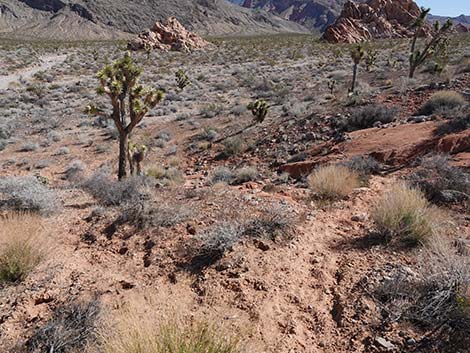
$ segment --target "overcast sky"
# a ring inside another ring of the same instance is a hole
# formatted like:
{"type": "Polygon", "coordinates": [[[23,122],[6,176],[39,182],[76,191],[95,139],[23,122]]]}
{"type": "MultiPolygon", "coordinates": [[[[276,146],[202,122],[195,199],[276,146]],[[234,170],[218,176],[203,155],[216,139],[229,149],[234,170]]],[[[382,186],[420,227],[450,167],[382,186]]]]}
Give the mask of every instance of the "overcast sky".
{"type": "Polygon", "coordinates": [[[435,15],[452,16],[457,16],[463,14],[470,15],[470,0],[448,0],[444,1],[440,0],[416,0],[419,5],[431,8],[431,13],[435,15]]]}

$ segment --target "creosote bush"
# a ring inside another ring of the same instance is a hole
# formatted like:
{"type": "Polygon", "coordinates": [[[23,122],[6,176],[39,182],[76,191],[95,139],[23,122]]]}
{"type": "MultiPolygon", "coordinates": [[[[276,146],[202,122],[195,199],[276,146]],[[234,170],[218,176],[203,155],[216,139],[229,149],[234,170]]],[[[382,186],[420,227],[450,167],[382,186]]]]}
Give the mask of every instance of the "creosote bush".
{"type": "Polygon", "coordinates": [[[46,243],[45,234],[40,217],[34,214],[20,213],[12,213],[0,218],[0,284],[5,283],[15,283],[24,280],[28,275],[43,259],[45,255],[45,245],[46,243]]]}
{"type": "Polygon", "coordinates": [[[317,198],[330,200],[346,198],[354,189],[360,187],[360,180],[358,175],[345,166],[335,165],[321,166],[308,176],[308,184],[310,189],[317,198]]]}
{"type": "Polygon", "coordinates": [[[223,257],[225,253],[231,250],[237,243],[243,239],[267,239],[271,240],[284,239],[291,239],[294,233],[294,226],[298,219],[296,214],[289,205],[273,203],[268,205],[261,206],[259,213],[247,219],[241,218],[235,221],[226,221],[215,224],[197,237],[193,246],[194,256],[192,260],[193,265],[199,268],[208,266],[214,263],[223,257]]]}
{"type": "Polygon", "coordinates": [[[77,352],[87,347],[95,338],[99,313],[101,308],[100,303],[95,299],[83,302],[70,302],[55,308],[52,318],[36,330],[26,343],[27,352],[41,352],[68,353],[77,352]]]}
{"type": "Polygon", "coordinates": [[[386,280],[379,284],[376,289],[376,296],[382,301],[384,309],[389,319],[411,322],[431,330],[438,329],[444,324],[448,325],[451,333],[450,337],[445,334],[446,348],[446,352],[464,351],[468,346],[468,338],[470,334],[470,264],[468,254],[462,253],[458,246],[441,237],[435,237],[418,257],[416,268],[389,274],[386,280]],[[455,344],[459,345],[466,341],[465,347],[451,347],[455,344]]]}
{"type": "Polygon", "coordinates": [[[81,184],[81,187],[95,198],[100,204],[108,206],[117,206],[123,203],[129,202],[132,200],[137,200],[142,197],[146,185],[146,181],[145,177],[140,177],[134,176],[120,181],[118,180],[114,180],[106,170],[98,170],[81,184]]]}
{"type": "Polygon", "coordinates": [[[412,188],[403,182],[394,185],[391,190],[385,194],[372,211],[372,218],[380,234],[384,236],[388,241],[415,245],[425,243],[442,228],[444,221],[443,215],[437,208],[430,205],[420,190],[412,188]]]}
{"type": "Polygon", "coordinates": [[[377,160],[370,156],[361,156],[357,155],[339,164],[342,165],[357,173],[363,183],[367,184],[371,175],[379,172],[381,168],[380,164],[377,160]]]}
{"type": "Polygon", "coordinates": [[[224,148],[222,152],[222,154],[226,157],[228,157],[236,155],[240,153],[244,150],[245,146],[244,142],[241,138],[237,137],[232,137],[227,139],[223,142],[223,144],[224,148]]]}
{"type": "Polygon", "coordinates": [[[347,120],[346,125],[346,130],[351,131],[362,129],[372,128],[376,123],[385,124],[390,123],[394,121],[399,110],[396,108],[385,107],[381,105],[369,105],[364,107],[356,109],[347,120]]]}
{"type": "Polygon", "coordinates": [[[433,155],[422,159],[420,165],[416,170],[409,178],[411,183],[424,192],[428,200],[435,203],[460,202],[470,197],[470,175],[460,168],[450,165],[449,158],[445,155],[433,155]]]}
{"type": "Polygon", "coordinates": [[[466,102],[465,98],[457,92],[451,91],[442,91],[433,94],[425,104],[420,109],[419,113],[425,115],[430,115],[436,113],[441,113],[452,110],[459,107],[464,106],[466,102]]]}
{"type": "Polygon", "coordinates": [[[30,176],[22,176],[20,177],[10,177],[0,178],[0,208],[19,211],[33,212],[48,216],[56,212],[60,209],[60,203],[55,192],[51,190],[43,183],[38,178],[30,176]]]}

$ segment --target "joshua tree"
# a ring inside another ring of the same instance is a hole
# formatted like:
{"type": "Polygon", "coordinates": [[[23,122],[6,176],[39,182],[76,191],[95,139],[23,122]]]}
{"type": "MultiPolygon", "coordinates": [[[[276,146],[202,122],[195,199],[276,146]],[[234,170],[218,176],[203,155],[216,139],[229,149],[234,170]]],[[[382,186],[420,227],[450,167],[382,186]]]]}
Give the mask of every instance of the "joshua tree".
{"type": "Polygon", "coordinates": [[[337,81],[333,79],[329,80],[327,84],[331,94],[333,94],[337,83],[337,81]]]}
{"type": "Polygon", "coordinates": [[[353,61],[353,72],[352,85],[350,91],[352,93],[354,93],[356,84],[357,74],[357,70],[358,66],[363,58],[365,54],[365,52],[364,48],[362,44],[358,44],[353,47],[353,48],[350,53],[351,57],[353,61]]]}
{"type": "Polygon", "coordinates": [[[409,77],[413,79],[416,69],[422,64],[431,56],[435,53],[445,39],[452,26],[452,21],[447,19],[447,22],[441,26],[437,21],[435,22],[434,29],[432,36],[425,44],[422,50],[417,49],[417,40],[426,22],[426,19],[431,9],[421,8],[420,16],[417,18],[413,25],[414,31],[415,31],[412,39],[410,53],[410,66],[409,77]]]}
{"type": "Polygon", "coordinates": [[[142,120],[146,114],[162,100],[164,95],[162,91],[146,87],[138,83],[142,70],[135,65],[129,53],[126,53],[122,59],[117,60],[113,63],[104,67],[97,75],[100,85],[97,90],[98,94],[105,94],[109,96],[112,106],[112,112],[110,117],[114,122],[119,134],[119,163],[118,178],[121,179],[127,177],[127,162],[129,158],[129,138],[133,130],[142,120]]]}
{"type": "Polygon", "coordinates": [[[374,66],[378,56],[378,52],[375,50],[371,49],[367,51],[366,59],[365,60],[366,65],[366,69],[369,73],[371,70],[372,66],[374,66]]]}
{"type": "Polygon", "coordinates": [[[186,87],[191,84],[191,82],[187,75],[185,71],[181,69],[180,69],[175,73],[177,85],[180,91],[183,91],[185,87],[186,87]]]}
{"type": "Polygon", "coordinates": [[[263,122],[266,117],[269,110],[268,103],[264,100],[257,100],[253,102],[249,104],[248,104],[247,108],[251,111],[255,119],[255,123],[259,123],[263,122]]]}

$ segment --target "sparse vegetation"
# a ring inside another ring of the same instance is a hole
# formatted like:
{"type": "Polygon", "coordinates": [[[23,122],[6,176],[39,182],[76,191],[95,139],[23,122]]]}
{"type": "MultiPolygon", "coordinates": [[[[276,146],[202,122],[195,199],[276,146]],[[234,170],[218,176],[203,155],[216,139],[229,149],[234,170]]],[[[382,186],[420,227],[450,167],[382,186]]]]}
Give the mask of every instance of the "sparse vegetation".
{"type": "Polygon", "coordinates": [[[444,220],[443,214],[436,208],[430,205],[422,193],[418,190],[414,189],[403,183],[397,183],[384,196],[378,203],[372,211],[372,217],[379,233],[385,237],[388,241],[396,243],[402,243],[414,245],[425,243],[442,228],[444,220]]]}
{"type": "Polygon", "coordinates": [[[357,174],[346,167],[337,165],[330,165],[326,166],[320,167],[311,174],[308,178],[308,184],[310,189],[317,198],[330,200],[346,198],[354,189],[360,186],[360,181],[357,174]]]}

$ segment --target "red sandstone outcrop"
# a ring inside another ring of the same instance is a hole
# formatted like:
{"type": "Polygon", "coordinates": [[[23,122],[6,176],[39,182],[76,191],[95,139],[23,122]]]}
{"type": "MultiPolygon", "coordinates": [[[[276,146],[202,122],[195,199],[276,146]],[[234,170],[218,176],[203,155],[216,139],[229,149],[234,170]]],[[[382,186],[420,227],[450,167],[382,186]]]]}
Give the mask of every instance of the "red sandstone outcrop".
{"type": "Polygon", "coordinates": [[[141,33],[134,39],[128,43],[128,48],[132,50],[139,50],[147,48],[165,50],[186,51],[190,51],[206,47],[211,44],[196,34],[188,31],[174,16],[167,19],[165,24],[158,22],[150,29],[141,33]]]}
{"type": "Polygon", "coordinates": [[[410,28],[414,21],[420,15],[420,9],[416,3],[412,0],[370,0],[366,3],[356,3],[352,1],[348,1],[345,5],[341,14],[334,24],[328,27],[324,33],[323,38],[329,42],[336,43],[354,43],[366,40],[385,38],[401,38],[411,36],[413,33],[410,28]]]}

